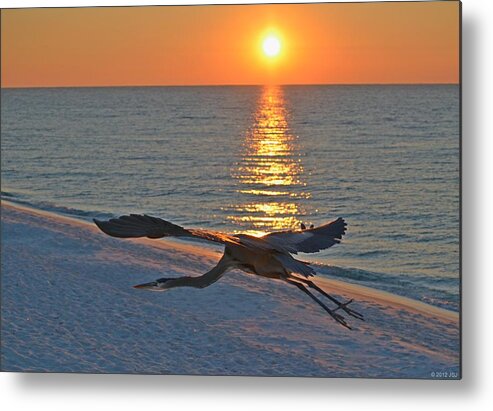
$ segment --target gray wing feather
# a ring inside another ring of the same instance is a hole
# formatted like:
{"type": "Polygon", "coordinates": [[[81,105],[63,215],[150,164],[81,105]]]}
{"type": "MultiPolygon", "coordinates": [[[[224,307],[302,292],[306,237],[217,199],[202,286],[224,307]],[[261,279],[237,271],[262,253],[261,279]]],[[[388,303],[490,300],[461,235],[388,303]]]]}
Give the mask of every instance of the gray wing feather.
{"type": "Polygon", "coordinates": [[[297,254],[299,252],[310,253],[314,253],[332,246],[340,242],[346,231],[347,224],[343,218],[339,218],[332,222],[316,228],[298,231],[292,231],[276,232],[265,235],[262,239],[271,244],[282,247],[291,253],[297,254]]]}
{"type": "Polygon", "coordinates": [[[105,233],[113,237],[126,238],[146,237],[151,238],[160,238],[168,236],[186,236],[190,234],[187,231],[181,227],[166,221],[159,218],[143,215],[132,214],[130,215],[126,215],[107,221],[102,221],[94,219],[95,224],[105,233]]]}
{"type": "Polygon", "coordinates": [[[316,273],[313,268],[310,267],[309,264],[295,259],[289,254],[278,254],[274,257],[282,263],[284,267],[290,271],[290,272],[300,274],[307,278],[316,275],[316,273]]]}
{"type": "Polygon", "coordinates": [[[145,215],[130,214],[106,221],[102,221],[94,219],[95,224],[105,233],[111,236],[121,238],[129,238],[146,237],[154,239],[171,236],[176,237],[196,237],[215,242],[222,243],[231,243],[238,244],[239,239],[233,236],[209,230],[184,229],[184,228],[159,218],[145,215]]]}

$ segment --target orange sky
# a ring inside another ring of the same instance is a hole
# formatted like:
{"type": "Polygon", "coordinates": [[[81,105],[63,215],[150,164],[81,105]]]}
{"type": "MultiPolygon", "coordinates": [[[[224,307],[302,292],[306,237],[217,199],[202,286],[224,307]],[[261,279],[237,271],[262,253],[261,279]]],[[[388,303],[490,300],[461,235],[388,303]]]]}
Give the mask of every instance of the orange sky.
{"type": "Polygon", "coordinates": [[[1,72],[2,87],[75,86],[237,84],[427,83],[457,83],[459,79],[459,3],[454,1],[413,3],[336,3],[332,4],[162,7],[33,9],[2,10],[1,72]],[[261,47],[263,37],[273,30],[282,42],[282,54],[270,60],[262,54],[261,47]]]}

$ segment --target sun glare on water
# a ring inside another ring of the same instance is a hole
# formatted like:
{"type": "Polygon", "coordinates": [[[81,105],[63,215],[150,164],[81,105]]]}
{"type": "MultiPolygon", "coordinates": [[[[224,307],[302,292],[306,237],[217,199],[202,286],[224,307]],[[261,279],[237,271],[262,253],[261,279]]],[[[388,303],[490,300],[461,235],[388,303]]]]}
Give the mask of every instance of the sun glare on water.
{"type": "Polygon", "coordinates": [[[276,37],[271,35],[264,39],[263,44],[262,42],[262,47],[264,54],[268,57],[274,57],[278,56],[281,50],[281,44],[280,40],[276,37]]]}

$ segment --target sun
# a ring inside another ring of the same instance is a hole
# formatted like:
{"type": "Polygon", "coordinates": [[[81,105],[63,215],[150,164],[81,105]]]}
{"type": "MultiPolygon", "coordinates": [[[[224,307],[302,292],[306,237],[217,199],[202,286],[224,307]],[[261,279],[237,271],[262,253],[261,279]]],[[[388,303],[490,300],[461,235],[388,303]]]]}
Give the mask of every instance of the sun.
{"type": "Polygon", "coordinates": [[[281,43],[279,39],[275,36],[271,35],[267,37],[263,40],[262,47],[264,54],[268,57],[274,57],[278,56],[281,50],[281,43]]]}

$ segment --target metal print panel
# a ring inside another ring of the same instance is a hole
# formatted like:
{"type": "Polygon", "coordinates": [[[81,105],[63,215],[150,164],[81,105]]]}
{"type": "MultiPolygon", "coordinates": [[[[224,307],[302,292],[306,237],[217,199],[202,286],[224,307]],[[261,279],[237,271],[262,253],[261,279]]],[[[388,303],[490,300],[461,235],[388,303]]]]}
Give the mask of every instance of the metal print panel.
{"type": "Polygon", "coordinates": [[[426,2],[17,9],[2,10],[1,169],[1,367],[2,371],[44,372],[460,379],[460,2],[426,2]]]}

